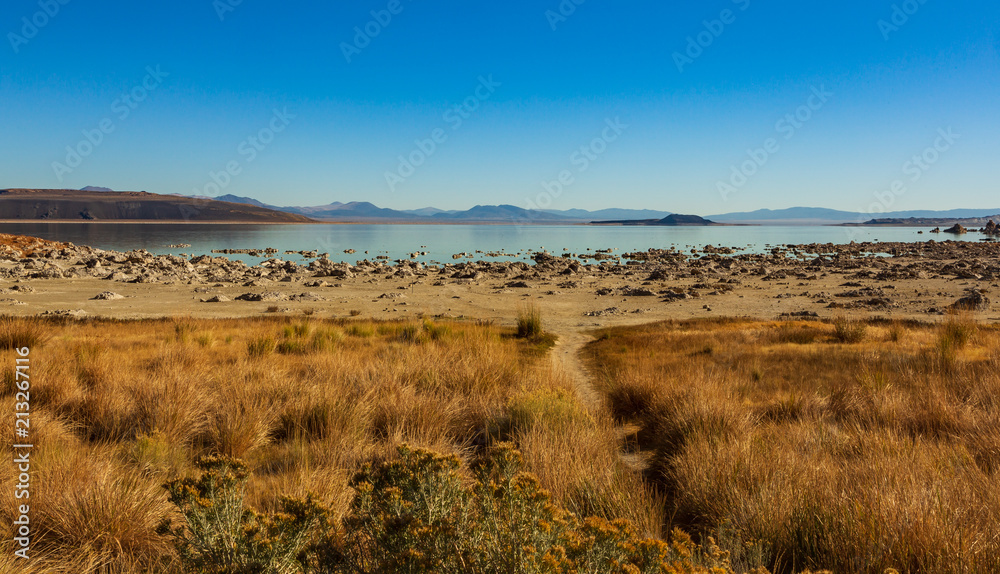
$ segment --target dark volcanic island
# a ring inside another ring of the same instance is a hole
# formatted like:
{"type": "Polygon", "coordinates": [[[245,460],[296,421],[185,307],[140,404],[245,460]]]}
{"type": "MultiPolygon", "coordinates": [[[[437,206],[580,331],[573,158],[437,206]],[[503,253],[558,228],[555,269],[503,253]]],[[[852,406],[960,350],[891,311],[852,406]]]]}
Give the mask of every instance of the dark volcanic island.
{"type": "Polygon", "coordinates": [[[694,215],[672,214],[661,219],[637,220],[594,221],[592,224],[597,225],[613,225],[636,226],[708,226],[725,225],[694,215]]]}

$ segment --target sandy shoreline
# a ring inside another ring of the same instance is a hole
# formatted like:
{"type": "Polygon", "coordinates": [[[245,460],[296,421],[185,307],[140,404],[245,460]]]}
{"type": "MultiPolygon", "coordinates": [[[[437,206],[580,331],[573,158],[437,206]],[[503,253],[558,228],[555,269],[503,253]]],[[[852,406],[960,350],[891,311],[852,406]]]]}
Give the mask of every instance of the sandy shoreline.
{"type": "Polygon", "coordinates": [[[1000,305],[988,300],[1000,281],[1000,243],[952,243],[819,245],[777,248],[766,254],[735,254],[722,247],[694,253],[653,250],[625,255],[622,261],[584,261],[538,253],[533,262],[466,262],[430,266],[410,261],[397,263],[363,262],[354,266],[319,258],[305,265],[274,258],[253,267],[224,257],[154,256],[142,250],[125,253],[47,242],[11,247],[8,239],[0,249],[0,313],[13,315],[66,314],[81,317],[140,318],[183,316],[211,318],[310,313],[318,318],[359,316],[380,319],[408,319],[422,316],[491,319],[508,325],[525,302],[540,305],[548,329],[565,335],[600,327],[697,317],[728,316],[774,319],[784,316],[828,317],[851,315],[938,321],[951,306],[974,290],[984,294],[975,315],[984,321],[1000,321],[1000,305]],[[106,291],[111,300],[93,299],[106,291]],[[817,258],[804,253],[828,253],[817,258]],[[877,247],[883,254],[868,253],[877,247]]]}

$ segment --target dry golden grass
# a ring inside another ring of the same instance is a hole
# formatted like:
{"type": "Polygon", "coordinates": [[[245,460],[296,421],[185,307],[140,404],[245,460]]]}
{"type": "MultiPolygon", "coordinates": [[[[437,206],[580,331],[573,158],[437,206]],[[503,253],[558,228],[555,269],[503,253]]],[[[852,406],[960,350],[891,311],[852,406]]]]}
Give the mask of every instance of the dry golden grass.
{"type": "MultiPolygon", "coordinates": [[[[615,436],[608,416],[585,411],[569,380],[551,368],[543,350],[552,341],[517,339],[513,330],[465,323],[290,320],[279,318],[248,320],[180,320],[43,322],[13,318],[0,326],[14,337],[33,336],[31,390],[33,459],[32,508],[32,569],[80,573],[162,571],[174,568],[166,542],[154,533],[156,524],[171,513],[162,484],[170,478],[197,474],[192,462],[202,454],[226,454],[244,459],[254,471],[248,486],[248,503],[262,511],[275,511],[279,495],[301,496],[311,491],[338,512],[345,511],[352,495],[347,479],[367,460],[395,456],[397,444],[404,443],[466,458],[496,440],[515,440],[523,450],[532,470],[559,501],[580,512],[636,519],[644,531],[656,532],[664,519],[650,488],[617,460],[615,436]]],[[[0,555],[10,556],[10,526],[14,509],[12,465],[0,465],[0,555]]],[[[8,368],[0,392],[0,408],[13,413],[13,378],[8,368]]],[[[0,365],[14,365],[14,351],[0,351],[0,365]]],[[[1,443],[9,455],[12,443],[8,432],[1,443]]],[[[0,561],[0,572],[22,566],[0,561]]]]}
{"type": "Polygon", "coordinates": [[[1000,572],[1000,368],[1000,333],[996,327],[979,327],[967,316],[950,318],[941,326],[883,322],[758,322],[735,320],[671,322],[635,328],[606,330],[586,351],[600,377],[600,384],[615,419],[639,426],[638,443],[655,454],[648,477],[668,497],[676,525],[703,532],[730,531],[737,551],[742,541],[762,541],[768,550],[767,565],[780,572],[826,567],[838,572],[883,572],[887,567],[909,572],[1000,572]]]}

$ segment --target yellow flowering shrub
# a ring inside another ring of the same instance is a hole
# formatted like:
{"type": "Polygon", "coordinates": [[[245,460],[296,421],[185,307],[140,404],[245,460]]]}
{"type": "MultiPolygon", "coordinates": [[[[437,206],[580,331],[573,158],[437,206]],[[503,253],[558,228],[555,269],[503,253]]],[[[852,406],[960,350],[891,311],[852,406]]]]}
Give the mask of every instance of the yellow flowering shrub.
{"type": "Polygon", "coordinates": [[[199,479],[177,479],[165,484],[171,501],[185,519],[178,524],[163,523],[160,532],[171,537],[184,572],[203,574],[625,574],[732,574],[728,555],[711,542],[704,549],[683,532],[674,531],[669,542],[641,537],[630,522],[592,517],[581,519],[556,505],[534,476],[523,471],[521,454],[508,443],[495,446],[466,474],[458,458],[400,445],[396,460],[368,463],[349,482],[356,493],[348,514],[339,521],[313,500],[282,499],[280,512],[264,515],[244,506],[248,469],[242,462],[226,457],[204,457],[197,462],[203,472],[199,479]]]}
{"type": "Polygon", "coordinates": [[[581,519],[556,505],[534,476],[523,472],[520,453],[509,444],[496,445],[474,469],[474,477],[463,476],[459,459],[399,446],[397,460],[367,465],[351,482],[357,493],[349,515],[307,551],[307,571],[328,574],[422,574],[475,573],[560,574],[564,573],[623,574],[731,574],[727,555],[716,548],[705,551],[684,534],[676,530],[669,542],[640,537],[628,521],[610,521],[593,517],[581,519]]]}

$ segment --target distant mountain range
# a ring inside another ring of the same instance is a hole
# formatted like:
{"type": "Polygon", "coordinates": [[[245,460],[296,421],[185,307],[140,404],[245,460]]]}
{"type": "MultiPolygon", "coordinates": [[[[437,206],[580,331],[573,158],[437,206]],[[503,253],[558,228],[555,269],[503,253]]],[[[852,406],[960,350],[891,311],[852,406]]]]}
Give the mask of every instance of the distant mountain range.
{"type": "MultiPolygon", "coordinates": [[[[674,214],[668,211],[625,209],[614,208],[591,211],[581,209],[559,210],[529,210],[509,205],[485,206],[479,205],[465,211],[437,209],[433,207],[411,210],[396,210],[378,207],[368,202],[333,203],[314,207],[283,207],[268,205],[251,198],[225,194],[215,200],[248,204],[330,221],[372,221],[455,222],[584,223],[597,221],[620,223],[633,220],[635,225],[649,224],[674,214]]],[[[959,209],[944,211],[919,210],[878,213],[862,213],[810,207],[793,207],[779,210],[762,209],[750,212],[739,212],[710,215],[704,218],[716,223],[735,223],[775,225],[864,223],[874,218],[906,219],[911,218],[957,219],[989,217],[1000,213],[1000,209],[959,209]]]]}
{"type": "Polygon", "coordinates": [[[664,211],[642,209],[562,210],[529,210],[511,205],[479,205],[467,210],[444,210],[433,207],[409,210],[397,210],[379,207],[369,202],[335,202],[318,206],[273,206],[252,198],[228,194],[216,197],[201,197],[176,194],[162,195],[139,192],[117,192],[105,187],[89,186],[81,190],[0,190],[0,219],[41,219],[58,220],[87,219],[111,220],[118,219],[158,220],[306,222],[311,221],[348,222],[563,224],[599,223],[626,225],[680,225],[749,224],[777,225],[892,224],[915,225],[929,220],[939,224],[994,217],[1000,214],[1000,209],[958,209],[943,211],[917,210],[870,214],[809,207],[718,214],[705,217],[682,215],[664,211]]]}
{"type": "Polygon", "coordinates": [[[1000,208],[990,209],[958,209],[943,211],[921,210],[872,213],[849,212],[822,208],[795,207],[781,210],[762,209],[757,211],[728,213],[708,216],[713,221],[732,223],[791,224],[824,224],[863,223],[875,218],[898,219],[919,218],[956,219],[988,217],[1000,213],[1000,208]]]}
{"type": "Polygon", "coordinates": [[[369,202],[333,203],[321,206],[305,207],[295,206],[283,207],[264,204],[252,198],[228,195],[213,198],[218,201],[248,204],[322,220],[352,222],[368,220],[382,222],[394,221],[430,223],[434,222],[523,223],[579,223],[593,218],[588,217],[582,218],[572,217],[552,212],[528,210],[510,205],[478,206],[462,211],[446,211],[431,207],[408,211],[381,208],[369,202]]]}

